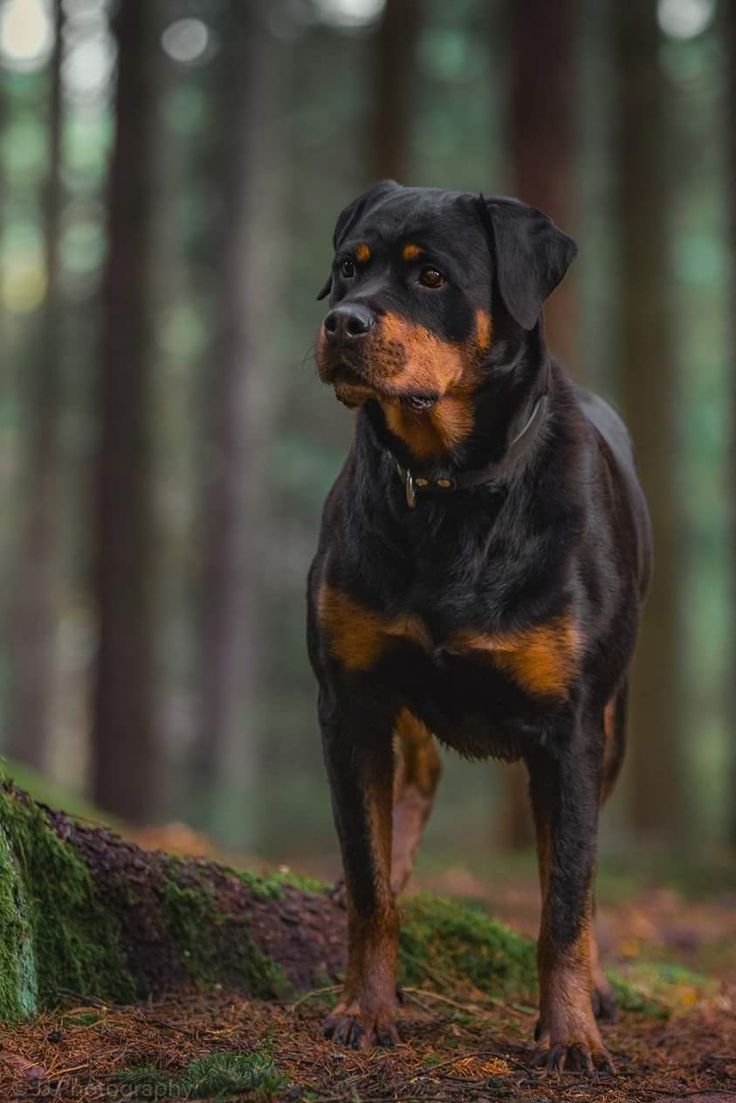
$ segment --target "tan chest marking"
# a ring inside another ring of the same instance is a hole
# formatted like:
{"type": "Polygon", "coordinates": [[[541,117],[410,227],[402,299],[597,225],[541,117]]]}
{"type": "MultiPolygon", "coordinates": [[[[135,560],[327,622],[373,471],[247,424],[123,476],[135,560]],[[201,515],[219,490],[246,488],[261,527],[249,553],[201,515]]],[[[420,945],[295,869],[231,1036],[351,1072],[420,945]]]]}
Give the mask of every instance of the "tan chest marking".
{"type": "Polygon", "coordinates": [[[535,694],[566,697],[579,669],[580,649],[580,635],[570,615],[565,614],[546,623],[504,635],[497,635],[467,632],[453,637],[452,650],[456,652],[485,652],[495,667],[507,674],[524,689],[535,694]]]}
{"type": "Polygon", "coordinates": [[[392,641],[399,639],[411,641],[424,648],[431,648],[431,641],[425,625],[420,618],[409,615],[390,618],[355,601],[342,592],[326,584],[320,590],[317,604],[318,616],[327,636],[331,653],[347,669],[353,671],[368,671],[379,661],[392,641]]]}
{"type": "MultiPolygon", "coordinates": [[[[482,654],[498,669],[507,674],[524,689],[534,694],[566,697],[579,669],[580,637],[570,615],[566,614],[546,623],[513,633],[493,635],[469,631],[454,634],[443,649],[454,654],[482,654]]],[[[406,615],[391,618],[354,600],[340,590],[326,584],[319,591],[317,605],[318,617],[328,640],[330,652],[348,671],[368,671],[381,659],[394,641],[401,640],[411,642],[431,653],[436,647],[424,622],[418,616],[406,615]]]]}

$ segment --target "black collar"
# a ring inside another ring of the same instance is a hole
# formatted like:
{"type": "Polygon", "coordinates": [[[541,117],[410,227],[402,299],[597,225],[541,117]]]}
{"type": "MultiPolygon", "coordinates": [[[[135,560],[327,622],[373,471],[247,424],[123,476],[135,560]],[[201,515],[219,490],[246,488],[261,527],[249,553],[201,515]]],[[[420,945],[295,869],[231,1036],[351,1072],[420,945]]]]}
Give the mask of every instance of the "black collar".
{"type": "Polygon", "coordinates": [[[405,487],[406,499],[410,509],[416,508],[416,493],[429,492],[445,493],[469,488],[497,480],[508,472],[536,439],[544,422],[548,404],[548,394],[546,389],[537,399],[529,417],[521,429],[512,440],[505,455],[498,461],[493,462],[482,468],[459,472],[453,475],[425,473],[417,475],[409,467],[403,467],[389,450],[388,455],[405,487]]]}

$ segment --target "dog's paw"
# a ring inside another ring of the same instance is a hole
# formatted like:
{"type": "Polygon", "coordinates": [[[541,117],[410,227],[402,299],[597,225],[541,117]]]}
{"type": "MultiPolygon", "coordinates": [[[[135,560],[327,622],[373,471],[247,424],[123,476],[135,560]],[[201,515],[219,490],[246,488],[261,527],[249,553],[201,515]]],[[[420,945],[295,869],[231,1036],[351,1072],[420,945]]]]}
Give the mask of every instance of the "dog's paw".
{"type": "Polygon", "coordinates": [[[606,985],[606,987],[594,987],[592,994],[592,1006],[595,1017],[599,1022],[608,1023],[615,1023],[618,1019],[618,1010],[616,998],[613,990],[610,986],[606,985]]]}
{"type": "Polygon", "coordinates": [[[339,1004],[326,1020],[323,1026],[323,1034],[336,1044],[355,1049],[366,1050],[375,1046],[392,1047],[400,1041],[393,1008],[386,1008],[371,1010],[362,1008],[358,1001],[348,1004],[339,1004]]]}
{"type": "Polygon", "coordinates": [[[532,1062],[534,1066],[543,1068],[546,1073],[553,1072],[561,1073],[566,1069],[585,1073],[592,1075],[598,1069],[612,1074],[616,1072],[613,1060],[601,1038],[595,1022],[591,1020],[590,1025],[568,1029],[553,1027],[547,1029],[540,1025],[537,1029],[537,1045],[532,1062]]]}

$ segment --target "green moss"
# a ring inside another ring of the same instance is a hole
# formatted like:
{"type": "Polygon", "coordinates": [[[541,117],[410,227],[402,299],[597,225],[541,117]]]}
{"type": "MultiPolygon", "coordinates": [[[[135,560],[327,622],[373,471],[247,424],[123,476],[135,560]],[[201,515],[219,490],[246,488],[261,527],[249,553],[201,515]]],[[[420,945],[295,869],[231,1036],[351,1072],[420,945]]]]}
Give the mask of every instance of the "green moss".
{"type": "Polygon", "coordinates": [[[4,827],[0,821],[0,1015],[13,1019],[33,1014],[37,1008],[37,981],[32,942],[32,932],[28,923],[25,895],[18,865],[4,827]]]}
{"type": "Polygon", "coordinates": [[[400,960],[403,983],[414,984],[429,981],[454,984],[459,987],[470,984],[493,995],[516,999],[526,998],[536,989],[536,956],[533,943],[488,916],[478,908],[462,905],[452,901],[421,895],[408,901],[404,910],[400,946],[400,960]]]}
{"type": "MultiPolygon", "coordinates": [[[[514,932],[476,907],[427,896],[417,896],[406,903],[400,943],[401,980],[406,984],[442,985],[459,990],[471,985],[492,996],[516,1002],[535,1003],[537,987],[536,950],[533,941],[514,932]]],[[[640,966],[625,977],[614,973],[611,978],[620,1009],[654,1018],[665,1018],[671,1009],[695,1000],[694,992],[704,993],[705,980],[685,970],[663,966],[640,966]]]]}
{"type": "Polygon", "coordinates": [[[161,891],[161,917],[167,934],[175,948],[182,966],[195,984],[205,987],[220,982],[235,984],[254,996],[265,999],[284,998],[291,994],[291,987],[281,967],[270,959],[256,943],[242,917],[234,925],[208,883],[189,880],[186,884],[181,882],[181,862],[172,858],[169,866],[170,876],[164,881],[161,891]]]}
{"type": "Polygon", "coordinates": [[[229,869],[228,872],[232,873],[240,882],[247,886],[252,893],[261,899],[275,901],[283,898],[283,882],[275,875],[260,875],[244,870],[229,869]]]}
{"type": "Polygon", "coordinates": [[[291,887],[303,892],[318,895],[324,895],[330,891],[331,886],[321,880],[305,875],[300,875],[289,869],[285,869],[272,875],[271,879],[280,885],[291,887]]]}
{"type": "Polygon", "coordinates": [[[76,1011],[62,1016],[60,1021],[62,1026],[68,1028],[92,1026],[104,1018],[104,1013],[96,1011],[76,1011]]]}
{"type": "Polygon", "coordinates": [[[54,1004],[64,990],[120,1001],[132,999],[135,988],[120,948],[120,928],[97,895],[89,870],[75,852],[55,835],[40,807],[15,795],[4,782],[0,782],[0,816],[4,845],[0,853],[0,939],[3,980],[0,989],[0,1017],[13,1019],[40,1006],[54,1004]],[[33,991],[33,976],[37,977],[37,1000],[33,991]]]}
{"type": "Polygon", "coordinates": [[[119,1080],[133,1095],[127,1098],[223,1099],[249,1091],[253,1099],[268,1100],[289,1086],[288,1078],[269,1055],[257,1052],[247,1054],[240,1052],[216,1052],[192,1062],[178,1074],[150,1063],[131,1067],[119,1073],[119,1080]]]}
{"type": "Polygon", "coordinates": [[[316,894],[324,894],[329,890],[329,886],[324,882],[312,877],[300,875],[287,869],[263,875],[255,874],[249,871],[237,870],[230,870],[240,881],[249,887],[254,894],[265,900],[275,900],[284,899],[284,887],[290,887],[302,892],[316,894]]]}

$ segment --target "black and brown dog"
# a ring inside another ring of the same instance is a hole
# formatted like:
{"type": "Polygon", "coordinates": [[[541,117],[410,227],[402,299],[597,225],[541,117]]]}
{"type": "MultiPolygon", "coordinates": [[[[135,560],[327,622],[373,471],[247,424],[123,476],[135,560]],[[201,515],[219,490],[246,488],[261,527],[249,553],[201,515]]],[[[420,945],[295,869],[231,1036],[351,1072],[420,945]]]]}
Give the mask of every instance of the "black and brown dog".
{"type": "Polygon", "coordinates": [[[612,1008],[612,994],[599,966],[592,917],[599,809],[614,784],[623,756],[627,675],[652,559],[649,523],[625,426],[602,400],[576,386],[546,349],[541,309],[574,258],[576,246],[543,214],[517,201],[382,182],[354,201],[337,219],[333,272],[322,294],[331,298],[318,343],[318,373],[344,404],[359,409],[353,446],[324,508],[319,546],[309,579],[308,647],[319,684],[319,719],[344,867],[348,911],[349,955],[344,992],[325,1029],[335,1041],[359,1047],[396,1041],[397,894],[407,880],[440,773],[436,739],[468,756],[524,760],[528,768],[537,837],[543,906],[538,948],[540,1007],[535,1060],[549,1068],[612,1066],[595,1019],[612,1008]]]}

